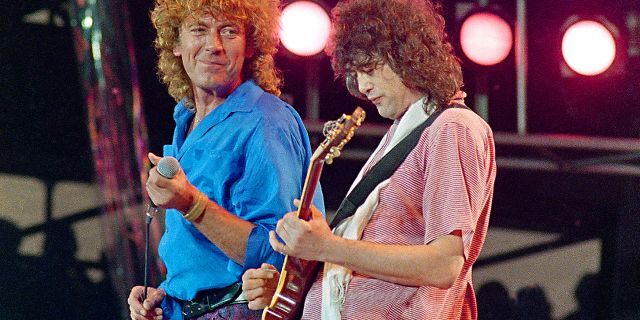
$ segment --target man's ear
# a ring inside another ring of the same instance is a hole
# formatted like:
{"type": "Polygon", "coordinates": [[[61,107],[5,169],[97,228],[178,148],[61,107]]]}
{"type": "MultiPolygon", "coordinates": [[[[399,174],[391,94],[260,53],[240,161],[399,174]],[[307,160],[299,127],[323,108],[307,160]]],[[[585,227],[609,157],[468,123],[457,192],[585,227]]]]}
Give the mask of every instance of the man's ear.
{"type": "Polygon", "coordinates": [[[182,32],[181,28],[180,26],[177,30],[177,40],[174,46],[172,51],[173,51],[174,56],[178,57],[182,55],[181,48],[180,40],[180,36],[182,32]]]}

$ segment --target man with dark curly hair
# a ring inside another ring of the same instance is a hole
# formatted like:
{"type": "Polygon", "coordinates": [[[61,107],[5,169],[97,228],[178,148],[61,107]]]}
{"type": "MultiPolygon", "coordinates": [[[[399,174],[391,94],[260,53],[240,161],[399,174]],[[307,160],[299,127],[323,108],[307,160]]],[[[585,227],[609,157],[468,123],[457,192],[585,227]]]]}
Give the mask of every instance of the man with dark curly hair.
{"type": "MultiPolygon", "coordinates": [[[[166,209],[166,229],[159,246],[159,253],[167,269],[166,279],[156,288],[149,288],[145,299],[145,288],[138,286],[133,288],[128,299],[131,319],[258,319],[261,313],[247,309],[247,301],[241,296],[240,277],[246,269],[259,267],[262,262],[281,265],[284,257],[272,249],[268,241],[268,235],[284,212],[294,210],[293,199],[300,196],[311,154],[308,135],[297,112],[278,98],[281,80],[272,59],[278,43],[279,0],[157,0],[150,16],[158,34],[155,43],[159,55],[158,68],[162,80],[177,103],[174,111],[175,129],[172,144],[164,146],[163,155],[177,158],[181,168],[172,179],[163,178],[154,167],[150,172],[146,188],[152,201],[159,207],[166,209]]],[[[315,204],[324,207],[319,188],[315,198],[315,204]]],[[[150,153],[150,161],[155,165],[161,158],[150,153]]]]}
{"type": "MultiPolygon", "coordinates": [[[[463,101],[461,68],[446,37],[443,18],[438,7],[428,0],[344,0],[333,11],[333,31],[327,52],[332,58],[332,65],[337,76],[345,78],[350,91],[375,105],[380,115],[393,120],[393,124],[359,174],[349,192],[370,173],[378,162],[387,161],[385,155],[414,131],[418,141],[390,177],[378,183],[351,217],[344,220],[332,231],[317,210],[312,210],[313,218],[308,222],[296,218],[295,213],[289,213],[277,223],[276,231],[283,243],[271,232],[270,243],[275,250],[307,260],[324,261],[324,268],[313,284],[304,302],[303,319],[477,319],[477,311],[471,271],[483,245],[488,226],[496,170],[493,135],[488,124],[466,107],[463,101]]],[[[258,309],[269,305],[275,289],[277,276],[265,263],[261,268],[247,270],[243,276],[243,290],[251,308],[258,309]]]]}

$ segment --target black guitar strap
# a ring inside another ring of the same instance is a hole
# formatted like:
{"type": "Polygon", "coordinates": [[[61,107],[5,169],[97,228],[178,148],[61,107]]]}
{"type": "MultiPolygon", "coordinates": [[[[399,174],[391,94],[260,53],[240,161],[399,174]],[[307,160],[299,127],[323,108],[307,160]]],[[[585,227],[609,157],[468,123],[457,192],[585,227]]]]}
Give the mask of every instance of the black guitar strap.
{"type": "Polygon", "coordinates": [[[377,163],[373,167],[361,180],[341,203],[334,217],[330,223],[331,229],[335,228],[341,221],[354,214],[357,208],[365,201],[368,196],[377,185],[391,176],[410,152],[416,146],[423,131],[434,122],[439,115],[445,110],[452,107],[465,108],[469,108],[463,105],[452,105],[444,108],[439,108],[434,112],[421,124],[417,127],[391,150],[377,163]]]}

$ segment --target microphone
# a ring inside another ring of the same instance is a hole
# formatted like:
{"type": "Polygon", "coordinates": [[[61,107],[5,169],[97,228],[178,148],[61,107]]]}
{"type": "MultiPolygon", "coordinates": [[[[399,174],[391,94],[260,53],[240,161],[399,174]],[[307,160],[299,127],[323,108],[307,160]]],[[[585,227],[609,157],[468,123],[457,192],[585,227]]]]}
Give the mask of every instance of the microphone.
{"type": "MultiPolygon", "coordinates": [[[[173,157],[167,156],[169,157],[163,157],[158,163],[156,168],[158,173],[163,177],[168,179],[172,179],[176,175],[180,169],[180,165],[177,159],[173,157]]],[[[158,209],[151,199],[149,199],[150,208],[148,208],[147,213],[147,217],[152,218],[158,211],[158,209]]]]}
{"type": "Polygon", "coordinates": [[[170,179],[176,175],[180,169],[180,165],[177,159],[173,157],[169,156],[168,157],[164,157],[158,162],[157,169],[158,173],[165,178],[170,179]]]}
{"type": "MultiPolygon", "coordinates": [[[[150,223],[153,217],[157,214],[159,210],[149,197],[149,205],[146,211],[146,225],[145,244],[144,279],[144,299],[147,299],[148,277],[149,236],[150,223]]],[[[167,179],[171,179],[178,173],[180,169],[180,165],[177,159],[169,156],[170,157],[164,157],[158,162],[157,166],[157,170],[160,175],[167,179]]]]}
{"type": "Polygon", "coordinates": [[[345,84],[348,91],[351,95],[359,99],[364,100],[368,100],[366,95],[360,92],[358,82],[356,76],[352,73],[350,72],[345,75],[345,84]]]}

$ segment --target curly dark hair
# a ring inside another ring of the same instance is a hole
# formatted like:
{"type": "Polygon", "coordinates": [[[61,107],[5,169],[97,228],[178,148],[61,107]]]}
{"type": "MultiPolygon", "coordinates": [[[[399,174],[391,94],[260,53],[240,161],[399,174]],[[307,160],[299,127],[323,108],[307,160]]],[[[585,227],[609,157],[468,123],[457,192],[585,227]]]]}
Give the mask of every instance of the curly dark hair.
{"type": "Polygon", "coordinates": [[[444,19],[440,12],[441,7],[428,0],[347,0],[340,3],[332,10],[333,20],[333,29],[326,50],[327,54],[332,57],[332,66],[337,77],[344,77],[347,73],[384,63],[388,64],[395,73],[399,75],[406,87],[428,94],[430,99],[441,105],[446,105],[454,94],[462,87],[462,74],[459,60],[454,54],[444,29],[444,19]]]}
{"type": "Polygon", "coordinates": [[[211,13],[245,25],[247,37],[247,46],[255,50],[253,56],[246,61],[243,73],[245,77],[252,78],[262,89],[279,96],[282,81],[280,72],[276,69],[273,56],[277,52],[280,11],[280,0],[155,0],[155,6],[151,13],[151,19],[157,31],[155,46],[159,53],[158,72],[162,81],[167,85],[171,96],[177,101],[185,98],[188,106],[193,106],[193,93],[190,81],[182,64],[181,59],[172,53],[179,40],[179,27],[187,17],[201,13],[211,13]]]}

